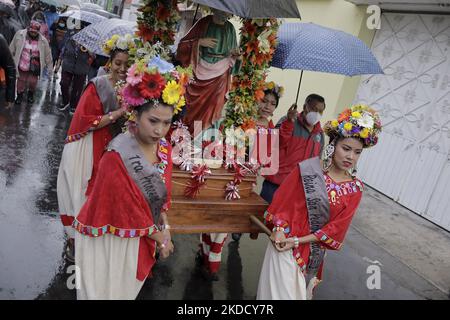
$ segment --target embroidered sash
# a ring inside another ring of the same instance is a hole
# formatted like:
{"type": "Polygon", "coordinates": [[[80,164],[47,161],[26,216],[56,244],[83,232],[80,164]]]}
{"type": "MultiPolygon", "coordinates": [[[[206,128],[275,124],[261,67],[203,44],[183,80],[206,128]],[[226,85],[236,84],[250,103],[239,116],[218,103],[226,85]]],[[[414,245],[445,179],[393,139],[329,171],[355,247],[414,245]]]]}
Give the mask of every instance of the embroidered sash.
{"type": "Polygon", "coordinates": [[[127,132],[119,135],[111,141],[108,150],[113,150],[119,153],[122,160],[127,170],[129,175],[137,185],[143,194],[151,209],[154,223],[158,225],[161,210],[167,199],[167,191],[165,183],[162,176],[167,165],[167,154],[162,154],[160,150],[167,150],[166,142],[162,139],[160,142],[160,146],[158,154],[162,161],[156,166],[149,163],[140,149],[136,140],[129,132],[127,132]]]}
{"type": "MultiPolygon", "coordinates": [[[[329,220],[330,210],[327,191],[322,169],[320,165],[320,161],[318,157],[315,157],[299,163],[302,181],[304,189],[310,227],[310,233],[313,233],[322,228],[329,220]]],[[[321,249],[321,245],[318,242],[310,244],[310,253],[309,262],[306,270],[308,274],[313,276],[317,273],[325,254],[325,249],[321,249]]]]}

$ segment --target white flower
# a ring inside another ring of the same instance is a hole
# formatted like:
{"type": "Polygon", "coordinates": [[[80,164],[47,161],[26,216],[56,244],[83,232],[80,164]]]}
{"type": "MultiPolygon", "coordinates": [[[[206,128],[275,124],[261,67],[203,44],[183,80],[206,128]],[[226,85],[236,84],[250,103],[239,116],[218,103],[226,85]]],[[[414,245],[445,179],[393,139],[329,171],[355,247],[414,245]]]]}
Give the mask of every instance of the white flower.
{"type": "Polygon", "coordinates": [[[357,124],[362,127],[370,129],[373,128],[374,124],[374,121],[372,116],[368,113],[364,113],[361,118],[357,119],[357,124]]]}
{"type": "Polygon", "coordinates": [[[122,37],[118,39],[116,43],[116,47],[121,50],[127,50],[128,48],[128,42],[126,38],[124,37],[122,37]]]}
{"type": "Polygon", "coordinates": [[[268,39],[271,33],[271,30],[267,30],[263,32],[258,36],[259,46],[259,51],[262,53],[268,53],[270,50],[270,43],[268,39]]]}

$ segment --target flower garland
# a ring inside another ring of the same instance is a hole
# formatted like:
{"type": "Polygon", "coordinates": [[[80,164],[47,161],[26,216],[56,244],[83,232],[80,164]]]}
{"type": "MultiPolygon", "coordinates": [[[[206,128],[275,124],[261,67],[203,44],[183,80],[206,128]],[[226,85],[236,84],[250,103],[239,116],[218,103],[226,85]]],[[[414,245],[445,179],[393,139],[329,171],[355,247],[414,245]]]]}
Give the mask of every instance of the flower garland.
{"type": "Polygon", "coordinates": [[[192,74],[191,68],[175,67],[158,56],[154,56],[150,61],[143,59],[136,61],[129,69],[127,73],[126,84],[120,92],[120,99],[130,110],[147,102],[154,100],[160,100],[165,103],[174,107],[174,114],[177,114],[185,104],[185,88],[192,74]]]}
{"type": "Polygon", "coordinates": [[[115,34],[108,40],[103,43],[102,48],[103,52],[109,56],[110,56],[111,52],[116,49],[125,50],[130,51],[128,50],[132,50],[137,47],[136,46],[135,39],[131,34],[127,34],[123,36],[118,36],[120,35],[115,34]]]}
{"type": "Polygon", "coordinates": [[[142,6],[138,9],[139,13],[137,20],[138,22],[138,28],[137,35],[143,39],[143,42],[149,42],[152,44],[159,42],[163,45],[162,46],[167,48],[172,45],[174,42],[177,24],[180,19],[180,16],[177,4],[177,0],[144,0],[142,6]]]}
{"type": "Polygon", "coordinates": [[[278,19],[242,19],[243,25],[241,29],[241,42],[240,47],[243,53],[241,69],[238,75],[234,75],[226,106],[226,117],[224,121],[224,128],[236,127],[240,127],[244,129],[255,128],[255,121],[257,117],[257,103],[262,100],[264,96],[265,80],[267,76],[267,71],[270,65],[277,42],[276,35],[279,25],[278,19]]]}
{"type": "Polygon", "coordinates": [[[339,114],[338,118],[327,122],[324,127],[325,133],[331,137],[338,136],[349,137],[353,137],[362,139],[365,148],[373,146],[378,143],[378,137],[382,128],[380,117],[376,111],[365,105],[356,105],[348,108],[339,114]]]}

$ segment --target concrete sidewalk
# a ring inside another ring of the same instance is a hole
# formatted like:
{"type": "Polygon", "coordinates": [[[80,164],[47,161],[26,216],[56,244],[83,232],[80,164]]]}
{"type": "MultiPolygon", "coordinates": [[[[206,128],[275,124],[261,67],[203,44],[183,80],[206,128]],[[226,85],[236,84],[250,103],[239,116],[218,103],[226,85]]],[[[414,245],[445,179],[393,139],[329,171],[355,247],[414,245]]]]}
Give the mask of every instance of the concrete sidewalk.
{"type": "MultiPolygon", "coordinates": [[[[403,264],[408,269],[415,272],[433,287],[437,288],[448,299],[450,292],[450,233],[400,205],[373,189],[366,187],[360,209],[353,221],[352,228],[403,264]]],[[[402,277],[400,269],[398,277],[402,277]]]]}

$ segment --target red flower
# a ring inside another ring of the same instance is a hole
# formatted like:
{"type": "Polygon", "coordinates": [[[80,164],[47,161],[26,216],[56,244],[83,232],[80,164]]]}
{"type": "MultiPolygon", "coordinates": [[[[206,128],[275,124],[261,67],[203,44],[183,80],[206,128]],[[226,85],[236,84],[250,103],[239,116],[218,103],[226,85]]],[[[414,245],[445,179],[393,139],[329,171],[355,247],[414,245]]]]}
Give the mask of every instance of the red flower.
{"type": "Polygon", "coordinates": [[[146,72],[142,79],[142,82],[138,84],[138,89],[140,93],[144,98],[149,99],[157,99],[159,98],[164,87],[166,82],[164,78],[158,73],[150,74],[146,72]]]}
{"type": "Polygon", "coordinates": [[[151,42],[153,39],[154,35],[154,31],[141,24],[140,26],[139,24],[139,30],[137,31],[137,35],[141,37],[142,37],[145,42],[151,42]]]}
{"type": "Polygon", "coordinates": [[[245,23],[244,28],[245,26],[245,29],[249,35],[249,36],[253,36],[254,35],[256,31],[256,26],[255,28],[254,24],[250,23],[245,23]]]}
{"type": "Polygon", "coordinates": [[[171,13],[164,5],[159,5],[156,15],[158,20],[163,21],[165,21],[169,16],[170,18],[171,13]]]}

